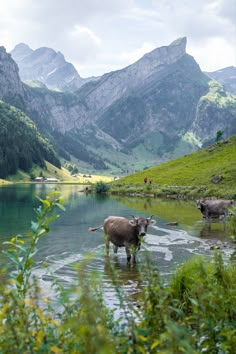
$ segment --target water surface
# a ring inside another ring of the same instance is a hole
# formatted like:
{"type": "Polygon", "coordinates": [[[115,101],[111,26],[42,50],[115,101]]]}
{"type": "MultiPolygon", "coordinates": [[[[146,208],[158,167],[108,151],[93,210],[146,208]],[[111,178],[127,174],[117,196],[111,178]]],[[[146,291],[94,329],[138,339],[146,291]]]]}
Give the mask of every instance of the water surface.
{"type": "MultiPolygon", "coordinates": [[[[48,295],[54,296],[51,287],[52,278],[56,277],[60,283],[66,287],[73,282],[77,275],[73,264],[81,261],[86,254],[94,253],[93,259],[87,268],[87,272],[97,271],[101,274],[104,285],[104,289],[110,302],[114,302],[114,294],[111,288],[111,282],[110,261],[119,271],[119,282],[127,292],[135,293],[139,286],[139,268],[145,262],[146,251],[158,267],[163,277],[168,277],[177,265],[196,254],[212,256],[211,246],[218,242],[226,255],[231,253],[230,245],[222,224],[214,224],[211,228],[203,223],[201,215],[194,202],[146,198],[98,196],[84,192],[85,187],[76,185],[57,185],[38,184],[34,185],[13,185],[0,188],[0,242],[5,241],[18,234],[26,235],[30,228],[31,220],[35,219],[34,209],[40,204],[36,196],[44,198],[50,190],[60,191],[65,201],[66,212],[59,211],[61,217],[52,224],[50,233],[39,240],[36,258],[43,265],[34,269],[34,273],[40,281],[43,288],[48,295]],[[127,217],[131,215],[140,216],[152,216],[157,222],[155,226],[150,228],[138,256],[138,266],[127,266],[125,249],[119,249],[118,256],[114,258],[112,248],[110,258],[104,257],[104,243],[102,231],[89,232],[87,228],[101,225],[104,218],[110,215],[114,215],[127,217]],[[179,226],[168,226],[167,222],[177,221],[179,226]],[[47,263],[48,267],[44,268],[43,263],[47,263]]],[[[6,265],[6,260],[1,256],[0,265],[6,265]]]]}

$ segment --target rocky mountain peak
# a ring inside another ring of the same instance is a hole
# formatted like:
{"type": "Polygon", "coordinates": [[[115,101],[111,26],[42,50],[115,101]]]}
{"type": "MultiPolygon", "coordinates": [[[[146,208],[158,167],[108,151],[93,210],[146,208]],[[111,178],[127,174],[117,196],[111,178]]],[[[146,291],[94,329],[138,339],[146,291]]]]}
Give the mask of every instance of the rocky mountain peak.
{"type": "Polygon", "coordinates": [[[20,44],[15,47],[11,53],[13,58],[19,66],[19,70],[20,76],[22,81],[36,80],[41,82],[46,85],[50,89],[65,91],[63,89],[70,90],[70,83],[73,88],[77,89],[84,83],[74,66],[66,61],[63,54],[60,52],[56,52],[54,49],[46,47],[41,47],[34,50],[30,49],[26,44],[20,44]]]}
{"type": "Polygon", "coordinates": [[[15,46],[15,47],[11,52],[11,54],[14,59],[17,58],[17,60],[21,60],[25,57],[32,53],[33,51],[27,44],[23,43],[20,43],[15,46]]]}
{"type": "Polygon", "coordinates": [[[19,76],[19,70],[17,65],[12,58],[10,54],[7,53],[5,48],[1,45],[0,50],[0,99],[4,100],[19,107],[23,106],[23,98],[25,94],[24,88],[19,76]]]}
{"type": "Polygon", "coordinates": [[[121,70],[118,70],[105,75],[95,84],[90,84],[90,90],[88,89],[86,93],[89,101],[87,103],[92,107],[97,110],[103,109],[115,101],[119,99],[125,94],[129,94],[130,91],[135,90],[139,90],[141,86],[150,81],[157,81],[162,77],[168,74],[170,66],[178,62],[183,57],[186,55],[186,36],[173,42],[168,46],[163,46],[155,49],[149,53],[146,54],[136,62],[121,70]],[[109,101],[106,99],[109,94],[109,101]],[[102,91],[101,88],[101,83],[102,85],[102,91]]]}
{"type": "Polygon", "coordinates": [[[184,48],[184,52],[186,50],[187,38],[188,37],[181,37],[177,39],[170,43],[170,46],[180,46],[184,48]]]}
{"type": "Polygon", "coordinates": [[[163,64],[169,64],[174,62],[178,60],[184,55],[186,54],[186,49],[187,39],[188,38],[184,37],[178,39],[174,41],[168,46],[163,46],[155,49],[149,53],[145,54],[139,61],[143,62],[145,59],[158,61],[158,63],[163,64]]]}

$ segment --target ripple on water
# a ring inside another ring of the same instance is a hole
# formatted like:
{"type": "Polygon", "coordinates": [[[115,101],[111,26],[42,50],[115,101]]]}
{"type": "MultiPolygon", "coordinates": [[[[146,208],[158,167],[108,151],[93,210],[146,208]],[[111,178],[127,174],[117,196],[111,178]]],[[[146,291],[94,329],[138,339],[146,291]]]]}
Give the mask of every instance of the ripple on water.
{"type": "MultiPolygon", "coordinates": [[[[205,254],[211,254],[209,244],[209,240],[198,238],[190,235],[184,230],[163,229],[154,225],[155,234],[148,233],[138,255],[138,265],[127,265],[126,254],[124,248],[119,248],[117,256],[114,256],[111,248],[109,257],[104,256],[104,245],[102,244],[91,250],[91,259],[84,268],[85,276],[94,273],[101,277],[105,303],[113,308],[119,306],[119,301],[114,284],[114,274],[116,274],[116,283],[122,287],[123,295],[131,301],[136,301],[137,295],[143,286],[141,281],[140,270],[141,264],[145,262],[146,252],[150,255],[159,270],[161,275],[164,279],[168,279],[176,265],[182,263],[183,260],[189,258],[194,254],[202,255],[205,254]]],[[[56,299],[56,293],[51,285],[55,279],[63,287],[67,288],[78,280],[78,272],[75,265],[82,262],[85,258],[84,254],[64,252],[58,255],[51,255],[46,258],[47,267],[41,267],[34,269],[33,274],[39,279],[42,288],[47,296],[56,299]]]]}

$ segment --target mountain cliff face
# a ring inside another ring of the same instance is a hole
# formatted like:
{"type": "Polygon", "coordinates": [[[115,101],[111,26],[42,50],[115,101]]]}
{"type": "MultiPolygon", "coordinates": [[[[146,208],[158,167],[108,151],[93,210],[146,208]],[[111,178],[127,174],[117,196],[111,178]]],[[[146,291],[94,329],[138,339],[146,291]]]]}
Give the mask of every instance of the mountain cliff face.
{"type": "MultiPolygon", "coordinates": [[[[5,62],[4,67],[11,65],[14,69],[15,77],[8,84],[9,88],[7,92],[0,85],[0,97],[8,101],[17,94],[22,100],[23,104],[20,108],[30,116],[53,143],[59,154],[65,158],[75,157],[84,168],[89,168],[91,172],[98,169],[121,173],[132,172],[193,151],[214,138],[217,130],[223,130],[226,137],[234,133],[236,124],[236,100],[234,96],[227,94],[219,84],[216,88],[207,76],[203,74],[194,59],[186,53],[186,38],[181,38],[170,45],[158,48],[147,54],[137,62],[123,69],[106,74],[96,81],[91,81],[85,84],[73,93],[55,92],[42,88],[34,88],[24,85],[20,82],[16,65],[9,54],[5,53],[5,62]],[[17,83],[18,91],[13,87],[14,79],[17,83]]],[[[0,82],[8,79],[8,73],[3,67],[0,76],[0,82]]],[[[29,55],[24,56],[21,51],[21,56],[25,60],[29,55]]]]}
{"type": "Polygon", "coordinates": [[[10,56],[6,51],[4,47],[0,47],[0,99],[3,99],[7,102],[20,108],[24,108],[25,104],[24,105],[25,99],[25,90],[19,76],[19,71],[18,67],[15,62],[11,60],[10,56]]]}
{"type": "Polygon", "coordinates": [[[163,66],[161,71],[154,74],[139,88],[137,88],[134,93],[132,89],[124,96],[113,104],[112,107],[102,114],[98,121],[99,127],[127,145],[133,145],[133,142],[140,141],[147,135],[156,131],[171,139],[173,139],[184,130],[191,126],[198,102],[201,96],[207,92],[207,80],[201,72],[198,66],[190,56],[185,55],[175,62],[163,66]],[[132,127],[134,118],[135,117],[136,127],[132,127]],[[193,77],[197,75],[197,80],[193,77]]]}
{"type": "Polygon", "coordinates": [[[204,145],[211,143],[214,143],[215,136],[217,131],[221,130],[226,138],[232,135],[236,134],[236,97],[227,93],[223,87],[218,82],[214,81],[209,81],[209,90],[207,95],[201,97],[198,103],[196,115],[191,128],[193,133],[202,143],[204,145]]]}
{"type": "Polygon", "coordinates": [[[212,72],[206,72],[204,73],[212,79],[217,81],[223,85],[227,91],[235,95],[236,93],[236,67],[232,66],[228,67],[223,69],[212,72]]]}
{"type": "Polygon", "coordinates": [[[87,80],[80,77],[74,66],[66,61],[62,53],[57,52],[50,48],[44,47],[33,50],[25,44],[19,44],[12,50],[11,54],[16,63],[18,64],[20,76],[22,81],[37,80],[43,83],[50,89],[64,91],[72,91],[77,89],[83,85],[87,80]]]}
{"type": "Polygon", "coordinates": [[[103,75],[101,79],[95,82],[88,83],[86,89],[84,86],[78,93],[78,97],[90,108],[92,117],[94,114],[94,110],[97,113],[101,113],[114,102],[128,95],[133,91],[135,95],[136,90],[140,90],[147,82],[160,79],[168,73],[166,69],[179,60],[185,55],[186,37],[181,40],[174,42],[169,46],[158,48],[147,54],[141,59],[135,63],[121,70],[116,71],[103,75]]]}

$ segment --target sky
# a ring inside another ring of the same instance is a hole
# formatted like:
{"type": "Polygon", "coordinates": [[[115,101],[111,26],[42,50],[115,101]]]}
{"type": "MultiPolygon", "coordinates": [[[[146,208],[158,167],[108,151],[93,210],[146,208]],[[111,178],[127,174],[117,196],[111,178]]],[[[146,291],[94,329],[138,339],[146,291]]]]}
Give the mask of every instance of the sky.
{"type": "Polygon", "coordinates": [[[9,53],[18,43],[27,43],[33,50],[42,47],[49,47],[64,54],[66,60],[72,63],[82,77],[99,76],[107,72],[123,68],[135,62],[145,54],[156,48],[168,45],[179,37],[187,36],[187,53],[193,56],[203,71],[215,71],[231,65],[236,66],[236,0],[230,0],[77,0],[0,0],[0,46],[4,46],[9,53]]]}

